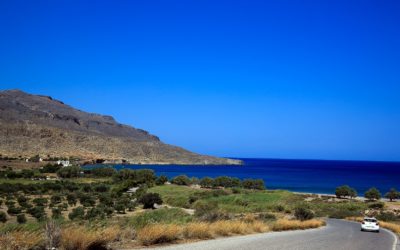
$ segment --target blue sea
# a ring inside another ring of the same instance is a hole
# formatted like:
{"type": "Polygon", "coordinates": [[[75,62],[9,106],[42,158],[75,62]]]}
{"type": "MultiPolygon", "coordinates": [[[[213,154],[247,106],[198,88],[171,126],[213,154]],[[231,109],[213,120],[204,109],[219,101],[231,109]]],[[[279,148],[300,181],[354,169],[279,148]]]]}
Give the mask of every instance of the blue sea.
{"type": "Polygon", "coordinates": [[[400,191],[400,162],[379,162],[357,161],[337,161],[315,160],[294,160],[272,159],[241,159],[245,164],[241,166],[223,165],[200,165],[116,165],[117,169],[125,168],[138,169],[153,169],[157,175],[165,175],[170,178],[179,175],[184,174],[190,177],[215,177],[225,175],[242,179],[251,178],[259,178],[264,180],[267,189],[282,189],[299,192],[306,192],[326,194],[334,194],[336,186],[343,185],[348,185],[356,189],[359,195],[363,195],[364,192],[371,187],[377,187],[383,194],[393,187],[400,191]]]}

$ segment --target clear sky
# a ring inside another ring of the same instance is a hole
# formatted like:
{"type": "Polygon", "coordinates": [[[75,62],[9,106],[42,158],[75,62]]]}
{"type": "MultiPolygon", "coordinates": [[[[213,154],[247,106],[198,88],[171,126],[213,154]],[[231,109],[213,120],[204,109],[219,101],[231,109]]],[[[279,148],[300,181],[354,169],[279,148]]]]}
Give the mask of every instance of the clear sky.
{"type": "Polygon", "coordinates": [[[50,95],[82,110],[111,115],[121,122],[145,129],[158,136],[166,143],[178,145],[199,153],[221,156],[281,158],[391,160],[400,160],[400,1],[339,1],[215,1],[150,1],[59,1],[0,0],[0,89],[18,88],[31,93],[50,95]]]}

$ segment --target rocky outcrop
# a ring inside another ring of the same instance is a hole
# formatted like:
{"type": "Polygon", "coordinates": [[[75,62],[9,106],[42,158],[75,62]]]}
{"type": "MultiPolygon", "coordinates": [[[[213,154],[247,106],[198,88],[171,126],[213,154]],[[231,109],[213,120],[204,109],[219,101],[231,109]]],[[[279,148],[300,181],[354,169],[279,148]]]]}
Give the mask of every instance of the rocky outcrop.
{"type": "Polygon", "coordinates": [[[33,95],[17,90],[0,91],[0,155],[14,157],[29,157],[38,154],[44,157],[77,157],[83,160],[92,160],[101,159],[111,162],[126,161],[131,163],[180,164],[240,164],[240,161],[201,155],[190,152],[182,148],[165,144],[156,136],[152,135],[146,131],[116,122],[113,117],[85,112],[75,109],[59,101],[47,96],[33,95]]]}

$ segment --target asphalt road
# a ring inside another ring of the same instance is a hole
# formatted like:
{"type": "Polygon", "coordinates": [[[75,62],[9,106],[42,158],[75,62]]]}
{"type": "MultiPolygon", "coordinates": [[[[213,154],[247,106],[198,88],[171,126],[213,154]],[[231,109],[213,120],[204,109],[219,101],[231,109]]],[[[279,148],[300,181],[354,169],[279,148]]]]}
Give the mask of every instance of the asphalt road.
{"type": "Polygon", "coordinates": [[[383,250],[398,250],[398,242],[395,235],[386,230],[381,229],[380,233],[368,232],[364,232],[360,231],[360,224],[341,220],[329,219],[326,227],[302,231],[276,232],[216,239],[214,240],[201,241],[194,243],[182,244],[156,248],[164,250],[257,250],[286,250],[290,249],[299,250],[383,250]]]}

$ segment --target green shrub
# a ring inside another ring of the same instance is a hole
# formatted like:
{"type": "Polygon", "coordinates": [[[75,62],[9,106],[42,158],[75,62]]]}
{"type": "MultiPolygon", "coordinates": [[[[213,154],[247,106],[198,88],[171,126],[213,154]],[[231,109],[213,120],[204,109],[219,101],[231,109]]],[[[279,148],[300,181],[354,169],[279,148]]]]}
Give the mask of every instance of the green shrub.
{"type": "Polygon", "coordinates": [[[52,218],[54,219],[58,219],[62,217],[62,209],[58,207],[56,208],[52,208],[52,218]]]}
{"type": "Polygon", "coordinates": [[[25,214],[18,214],[17,217],[17,222],[20,224],[22,224],[26,223],[27,220],[25,214]]]}
{"type": "Polygon", "coordinates": [[[384,203],[382,202],[373,202],[375,203],[371,203],[367,206],[370,208],[375,209],[383,209],[384,207],[384,203]]]}
{"type": "Polygon", "coordinates": [[[295,210],[294,214],[295,218],[302,221],[307,220],[313,219],[314,217],[314,212],[308,208],[307,208],[303,206],[298,206],[300,207],[296,207],[295,210]]]}
{"type": "Polygon", "coordinates": [[[148,194],[144,194],[138,201],[139,203],[143,204],[143,208],[146,209],[150,209],[148,208],[154,209],[154,204],[162,205],[163,201],[158,193],[146,193],[148,194]]]}
{"type": "Polygon", "coordinates": [[[7,216],[5,212],[0,211],[0,222],[5,223],[7,220],[7,216]]]}
{"type": "Polygon", "coordinates": [[[209,177],[205,177],[201,179],[199,184],[201,184],[199,185],[203,188],[209,188],[213,187],[214,180],[211,178],[209,177]]]}
{"type": "Polygon", "coordinates": [[[67,166],[69,167],[64,167],[60,169],[57,171],[57,175],[62,178],[73,178],[80,177],[83,170],[83,169],[78,166],[67,166]]]}
{"type": "Polygon", "coordinates": [[[8,208],[7,213],[10,215],[16,215],[20,213],[21,213],[22,209],[20,207],[16,207],[12,206],[8,208]]]}
{"type": "Polygon", "coordinates": [[[171,182],[172,183],[178,185],[185,185],[187,186],[191,184],[190,178],[185,175],[180,175],[175,177],[174,177],[171,182]]]}
{"type": "Polygon", "coordinates": [[[379,220],[391,222],[389,221],[396,221],[400,219],[397,215],[392,212],[383,212],[378,215],[375,217],[379,220]]]}
{"type": "Polygon", "coordinates": [[[85,214],[85,212],[84,207],[76,207],[78,208],[74,208],[68,216],[70,220],[72,220],[83,219],[85,214]]]}
{"type": "Polygon", "coordinates": [[[76,205],[77,201],[77,195],[74,193],[68,193],[66,199],[67,197],[67,201],[69,205],[74,206],[76,205]]]}
{"type": "Polygon", "coordinates": [[[194,203],[195,215],[196,217],[200,217],[206,215],[206,214],[214,212],[218,210],[218,203],[215,201],[207,201],[199,200],[194,203]]]}
{"type": "Polygon", "coordinates": [[[263,190],[265,189],[265,185],[263,180],[261,179],[245,179],[242,183],[243,188],[248,189],[263,190]]]}
{"type": "Polygon", "coordinates": [[[39,221],[41,221],[45,219],[46,217],[46,213],[43,206],[35,206],[37,207],[33,207],[29,209],[28,208],[28,213],[30,214],[39,221]]]}
{"type": "Polygon", "coordinates": [[[52,204],[57,204],[61,203],[62,199],[62,196],[58,194],[56,194],[50,197],[52,198],[50,199],[52,204]]]}
{"type": "Polygon", "coordinates": [[[156,181],[156,184],[159,185],[164,185],[167,181],[168,183],[168,177],[164,175],[162,175],[158,177],[156,181]]]}

